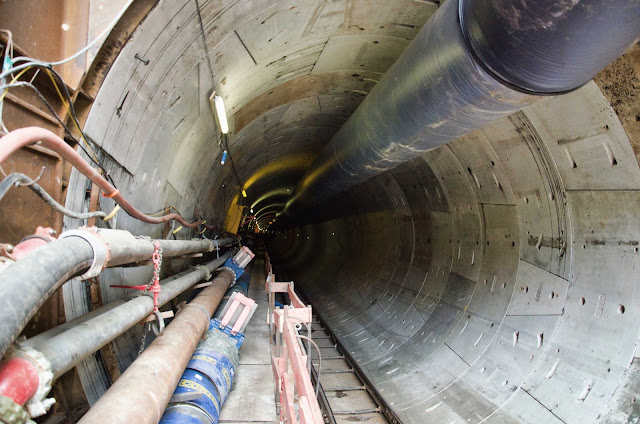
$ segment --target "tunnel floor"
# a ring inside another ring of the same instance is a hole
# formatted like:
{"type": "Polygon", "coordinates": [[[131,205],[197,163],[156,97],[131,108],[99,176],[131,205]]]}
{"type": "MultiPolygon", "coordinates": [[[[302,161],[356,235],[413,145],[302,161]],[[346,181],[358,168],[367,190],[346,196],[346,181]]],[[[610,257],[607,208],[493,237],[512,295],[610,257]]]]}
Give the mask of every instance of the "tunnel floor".
{"type": "Polygon", "coordinates": [[[264,289],[265,278],[264,269],[264,261],[256,256],[247,296],[257,302],[258,308],[255,312],[252,319],[245,330],[246,339],[240,351],[240,360],[235,382],[235,387],[230,393],[221,411],[220,422],[237,424],[244,423],[279,423],[274,400],[274,392],[275,382],[272,370],[269,337],[269,328],[266,322],[268,311],[267,295],[264,289]]]}

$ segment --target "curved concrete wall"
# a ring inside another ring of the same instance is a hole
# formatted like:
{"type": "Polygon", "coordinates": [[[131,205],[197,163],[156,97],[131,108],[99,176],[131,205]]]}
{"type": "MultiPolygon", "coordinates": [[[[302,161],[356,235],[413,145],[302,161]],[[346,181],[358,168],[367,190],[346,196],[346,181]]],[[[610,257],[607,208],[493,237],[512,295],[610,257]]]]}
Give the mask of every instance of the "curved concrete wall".
{"type": "MultiPolygon", "coordinates": [[[[633,150],[615,112],[593,82],[570,95],[550,98],[355,187],[317,213],[314,224],[286,231],[271,243],[277,267],[295,279],[386,400],[406,423],[494,423],[627,422],[640,414],[635,400],[640,384],[637,343],[640,336],[638,280],[640,237],[635,218],[640,206],[640,172],[633,150]]],[[[260,208],[283,201],[314,158],[438,6],[427,1],[200,1],[215,80],[207,68],[193,1],[162,1],[143,21],[113,65],[96,100],[85,129],[100,146],[119,188],[140,208],[152,211],[173,204],[187,216],[197,214],[219,224],[241,188],[229,166],[220,166],[221,149],[207,98],[214,87],[225,100],[232,127],[230,145],[240,179],[250,196],[240,202],[260,208]],[[133,57],[137,53],[151,61],[147,67],[133,57]]],[[[107,286],[117,281],[141,282],[150,277],[150,270],[110,270],[101,278],[105,303],[123,294],[107,286]]],[[[79,368],[89,399],[94,401],[108,384],[94,357],[79,368]]],[[[117,340],[114,346],[122,369],[134,359],[141,336],[138,328],[117,340]]],[[[86,291],[79,282],[64,286],[68,319],[87,310],[86,291]]],[[[68,205],[77,210],[86,207],[86,181],[75,174],[69,187],[68,205]]],[[[161,235],[162,228],[141,224],[120,213],[116,225],[140,234],[161,235]]],[[[112,209],[111,199],[100,199],[103,210],[112,209]]],[[[183,229],[177,236],[187,238],[194,234],[183,229]]]]}
{"type": "Polygon", "coordinates": [[[528,422],[624,422],[637,415],[633,401],[638,368],[636,348],[640,331],[636,310],[640,301],[635,270],[639,263],[638,245],[640,236],[634,217],[639,204],[640,172],[624,131],[599,89],[592,83],[574,93],[543,102],[435,150],[351,191],[362,209],[349,215],[279,235],[274,247],[279,254],[274,263],[295,280],[394,410],[407,422],[528,422]]]}

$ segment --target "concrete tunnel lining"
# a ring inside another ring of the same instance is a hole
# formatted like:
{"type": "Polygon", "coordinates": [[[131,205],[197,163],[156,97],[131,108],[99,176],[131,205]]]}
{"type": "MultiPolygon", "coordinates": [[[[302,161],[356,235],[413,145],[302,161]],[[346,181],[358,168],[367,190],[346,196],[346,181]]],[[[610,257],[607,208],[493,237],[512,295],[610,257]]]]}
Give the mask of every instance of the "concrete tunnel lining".
{"type": "MultiPolygon", "coordinates": [[[[631,398],[637,395],[640,325],[636,316],[640,301],[635,274],[640,236],[633,220],[639,205],[640,173],[633,149],[616,113],[594,82],[573,93],[545,100],[357,186],[319,212],[314,224],[293,228],[281,234],[271,245],[279,266],[297,282],[393,410],[407,423],[438,422],[623,422],[640,413],[631,398]]],[[[313,159],[435,10],[435,5],[412,1],[338,2],[332,4],[307,0],[294,4],[275,0],[258,8],[250,2],[200,2],[218,93],[224,97],[232,128],[230,146],[241,180],[250,180],[265,164],[283,163],[252,184],[246,203],[250,205],[271,189],[293,188],[313,159]]],[[[101,146],[120,189],[142,209],[155,210],[171,203],[184,213],[221,218],[240,189],[229,166],[221,166],[217,135],[207,99],[213,87],[204,58],[193,1],[161,1],[140,25],[109,70],[84,129],[101,146]],[[136,52],[151,60],[148,66],[132,58],[136,52]]],[[[78,367],[89,400],[94,402],[109,384],[95,357],[78,367]]],[[[108,269],[101,281],[105,304],[123,295],[108,286],[116,281],[146,281],[148,269],[108,269]]],[[[134,360],[141,334],[134,329],[113,342],[122,369],[134,360]]],[[[73,282],[64,287],[68,320],[88,310],[82,283],[73,282]]],[[[86,181],[75,174],[70,183],[67,205],[79,210],[84,206],[86,181]]],[[[117,227],[157,236],[162,230],[119,215],[117,227]]],[[[100,199],[104,211],[112,208],[110,199],[100,199]]],[[[67,229],[78,223],[65,220],[67,229]]]]}

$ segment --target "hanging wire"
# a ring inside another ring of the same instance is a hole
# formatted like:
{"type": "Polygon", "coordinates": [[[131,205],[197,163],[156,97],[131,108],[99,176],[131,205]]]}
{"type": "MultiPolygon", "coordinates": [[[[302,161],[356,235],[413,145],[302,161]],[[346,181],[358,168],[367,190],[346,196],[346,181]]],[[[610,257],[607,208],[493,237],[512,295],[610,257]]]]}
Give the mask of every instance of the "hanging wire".
{"type": "Polygon", "coordinates": [[[198,0],[195,0],[197,15],[200,26],[201,40],[202,38],[203,46],[211,78],[215,88],[215,80],[208,49],[207,44],[201,13],[200,5],[198,0]]]}
{"type": "Polygon", "coordinates": [[[33,180],[24,174],[20,173],[11,173],[4,180],[0,182],[0,201],[12,186],[25,186],[32,190],[37,195],[48,205],[57,212],[74,219],[103,218],[108,215],[104,212],[99,211],[84,213],[79,213],[66,208],[60,204],[47,192],[40,185],[36,184],[42,175],[42,172],[36,180],[33,180]]]}
{"type": "MultiPolygon", "coordinates": [[[[315,348],[317,352],[318,356],[318,368],[316,380],[316,388],[315,393],[316,397],[318,396],[319,392],[320,383],[320,379],[322,367],[322,359],[319,347],[318,346],[315,341],[314,342],[311,338],[301,335],[297,334],[296,337],[300,339],[308,340],[315,348]]],[[[311,355],[310,351],[308,354],[311,355]]]]}
{"type": "Polygon", "coordinates": [[[225,142],[226,149],[228,153],[229,159],[231,163],[233,171],[240,187],[242,189],[243,185],[241,180],[238,175],[235,165],[235,163],[232,157],[228,142],[228,137],[225,133],[223,135],[225,142]]]}

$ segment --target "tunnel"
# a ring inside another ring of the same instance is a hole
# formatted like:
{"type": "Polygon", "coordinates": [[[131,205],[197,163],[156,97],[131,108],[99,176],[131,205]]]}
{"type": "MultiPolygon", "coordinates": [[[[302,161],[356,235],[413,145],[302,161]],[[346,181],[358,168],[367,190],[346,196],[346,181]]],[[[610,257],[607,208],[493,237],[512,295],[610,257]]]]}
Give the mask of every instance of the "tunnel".
{"type": "MultiPolygon", "coordinates": [[[[640,136],[640,25],[637,1],[626,2],[633,6],[631,44],[623,56],[610,58],[581,84],[552,92],[534,89],[507,95],[490,86],[491,100],[472,105],[459,115],[464,119],[486,106],[488,114],[470,125],[451,111],[431,123],[416,122],[409,112],[391,107],[365,122],[372,130],[353,137],[373,142],[388,124],[423,138],[429,133],[443,141],[414,147],[394,138],[409,153],[396,154],[392,148],[379,150],[381,163],[362,164],[368,175],[341,186],[355,172],[338,159],[330,165],[320,160],[328,154],[340,155],[350,128],[364,125],[354,117],[393,104],[402,93],[396,72],[399,58],[415,58],[415,51],[402,55],[444,9],[456,10],[457,0],[307,0],[285,1],[159,0],[134,3],[116,25],[123,38],[107,42],[91,69],[98,73],[83,129],[117,189],[141,210],[156,211],[170,206],[187,217],[203,217],[220,235],[233,213],[253,217],[253,226],[242,238],[263,240],[278,278],[293,282],[345,351],[392,419],[403,423],[634,423],[640,421],[640,319],[640,226],[640,169],[638,163],[640,136]],[[223,135],[210,96],[222,98],[230,130],[223,135]],[[339,181],[307,180],[331,166],[342,172],[339,181]],[[383,80],[390,89],[372,100],[368,94],[383,80]],[[491,108],[496,97],[510,106],[491,108]],[[311,185],[315,193],[301,197],[311,185]]],[[[186,240],[198,237],[198,232],[174,221],[161,225],[147,224],[119,211],[111,225],[135,235],[186,240]]],[[[82,361],[76,369],[84,396],[93,405],[111,384],[104,361],[97,354],[82,361]]],[[[105,305],[124,296],[113,284],[147,284],[149,267],[106,268],[99,279],[105,305]]],[[[67,322],[92,310],[85,283],[72,280],[60,289],[67,322]]],[[[123,371],[136,360],[142,329],[135,326],[111,342],[118,367],[123,371]]],[[[66,190],[66,208],[87,211],[92,182],[74,169],[66,190]]],[[[434,94],[418,106],[422,116],[454,101],[444,71],[438,70],[434,94]]],[[[430,46],[444,70],[454,65],[455,49],[446,43],[455,38],[443,32],[441,46],[430,46]]],[[[99,211],[113,211],[115,200],[100,196],[99,211]]],[[[74,230],[85,222],[64,217],[63,230],[74,230]]],[[[430,71],[422,68],[404,74],[409,85],[418,73],[430,71]]],[[[170,265],[176,273],[189,264],[179,259],[170,265]]],[[[563,63],[562,75],[572,73],[571,64],[563,63]]],[[[590,51],[585,42],[580,54],[590,51]]]]}

